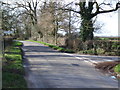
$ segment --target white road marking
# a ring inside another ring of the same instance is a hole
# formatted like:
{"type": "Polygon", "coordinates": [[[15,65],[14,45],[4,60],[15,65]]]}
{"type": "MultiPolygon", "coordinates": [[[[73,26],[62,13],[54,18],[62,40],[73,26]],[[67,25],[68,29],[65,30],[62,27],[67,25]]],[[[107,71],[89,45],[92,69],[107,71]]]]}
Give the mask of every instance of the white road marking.
{"type": "Polygon", "coordinates": [[[97,63],[97,62],[92,60],[88,58],[82,57],[83,58],[79,57],[78,57],[73,54],[64,53],[64,54],[75,57],[76,59],[83,60],[85,62],[90,63],[94,64],[92,63],[97,63]]]}
{"type": "Polygon", "coordinates": [[[75,58],[79,59],[83,59],[84,58],[76,57],[75,55],[75,58]]]}
{"type": "MultiPolygon", "coordinates": [[[[85,55],[83,57],[79,57],[75,54],[64,53],[64,54],[77,58],[75,59],[83,60],[83,61],[88,63],[88,62],[93,64],[106,61],[114,61],[112,60],[107,59],[103,59],[100,61],[101,60],[97,61],[93,60],[89,58],[86,58],[84,57],[85,55]]],[[[97,56],[96,57],[97,59],[97,56]]]]}

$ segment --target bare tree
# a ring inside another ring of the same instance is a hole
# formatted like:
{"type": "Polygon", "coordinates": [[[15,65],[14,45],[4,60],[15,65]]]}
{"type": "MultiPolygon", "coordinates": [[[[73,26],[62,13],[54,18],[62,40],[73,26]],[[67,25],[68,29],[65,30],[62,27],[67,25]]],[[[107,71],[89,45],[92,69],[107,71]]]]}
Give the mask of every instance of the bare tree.
{"type": "Polygon", "coordinates": [[[94,30],[93,23],[93,18],[100,14],[112,12],[119,10],[117,9],[120,8],[120,2],[117,2],[114,8],[112,8],[112,4],[110,3],[106,3],[104,2],[99,4],[96,0],[89,0],[87,4],[87,0],[80,0],[80,2],[75,4],[78,6],[79,6],[79,11],[77,10],[75,10],[71,8],[72,9],[66,8],[61,8],[59,9],[70,11],[72,11],[76,13],[80,14],[82,21],[80,30],[80,34],[82,41],[91,40],[93,40],[94,35],[93,34],[94,30]],[[106,5],[111,7],[111,9],[105,10],[102,8],[102,4],[103,6],[107,6],[106,5]]]}
{"type": "Polygon", "coordinates": [[[27,11],[25,13],[29,15],[31,18],[33,26],[35,24],[37,24],[37,12],[38,6],[40,1],[38,0],[23,0],[23,3],[20,3],[16,2],[16,4],[17,4],[19,8],[23,8],[27,11]]]}
{"type": "Polygon", "coordinates": [[[48,2],[44,2],[44,4],[41,8],[40,18],[38,22],[39,24],[39,28],[43,29],[42,30],[42,33],[45,35],[43,36],[44,38],[47,37],[45,38],[54,37],[54,38],[53,41],[54,39],[54,44],[57,44],[58,32],[59,30],[65,28],[62,26],[66,26],[62,23],[64,23],[67,15],[68,18],[68,13],[61,10],[58,11],[57,8],[62,6],[62,4],[58,2],[55,2],[52,1],[48,2]]]}
{"type": "Polygon", "coordinates": [[[16,2],[17,6],[17,8],[22,8],[22,13],[19,15],[25,14],[29,15],[27,16],[31,18],[29,19],[31,22],[31,30],[30,28],[31,32],[30,30],[31,34],[31,37],[35,38],[39,38],[37,37],[38,35],[42,36],[42,32],[39,30],[38,25],[38,12],[40,5],[40,0],[23,0],[23,2],[22,3],[18,2],[16,2]]]}

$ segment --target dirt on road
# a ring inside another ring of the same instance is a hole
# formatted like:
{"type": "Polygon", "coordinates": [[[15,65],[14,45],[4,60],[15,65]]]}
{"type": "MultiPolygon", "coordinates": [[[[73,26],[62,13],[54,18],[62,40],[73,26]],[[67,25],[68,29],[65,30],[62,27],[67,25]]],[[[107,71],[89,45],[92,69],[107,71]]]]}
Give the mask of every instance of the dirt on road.
{"type": "Polygon", "coordinates": [[[120,61],[112,61],[108,62],[102,62],[95,65],[95,69],[96,68],[103,72],[103,73],[107,73],[111,75],[117,77],[115,78],[120,78],[120,75],[119,77],[115,71],[114,73],[114,67],[118,64],[120,64],[120,61]]]}

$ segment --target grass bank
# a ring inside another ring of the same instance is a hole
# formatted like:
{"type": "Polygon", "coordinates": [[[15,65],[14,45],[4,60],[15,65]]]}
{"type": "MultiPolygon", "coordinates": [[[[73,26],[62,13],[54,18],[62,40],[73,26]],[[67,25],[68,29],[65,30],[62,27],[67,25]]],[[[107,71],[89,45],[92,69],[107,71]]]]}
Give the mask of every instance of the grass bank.
{"type": "Polygon", "coordinates": [[[22,43],[17,41],[13,41],[12,45],[6,48],[5,51],[5,59],[3,61],[3,66],[2,70],[3,68],[2,77],[2,87],[5,88],[27,88],[27,86],[26,82],[24,78],[24,70],[22,62],[22,51],[20,47],[21,45],[22,47],[22,43]]]}
{"type": "Polygon", "coordinates": [[[30,40],[26,40],[28,41],[40,43],[50,47],[54,49],[55,50],[57,50],[61,52],[70,53],[74,53],[76,52],[70,49],[66,49],[59,46],[54,45],[47,43],[39,41],[30,40]]]}

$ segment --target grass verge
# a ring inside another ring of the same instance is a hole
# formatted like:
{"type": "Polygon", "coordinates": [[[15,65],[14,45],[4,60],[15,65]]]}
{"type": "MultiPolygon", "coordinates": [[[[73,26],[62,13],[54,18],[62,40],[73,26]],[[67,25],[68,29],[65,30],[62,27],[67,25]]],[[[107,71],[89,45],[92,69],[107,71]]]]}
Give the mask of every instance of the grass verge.
{"type": "Polygon", "coordinates": [[[2,87],[5,88],[27,88],[27,86],[26,82],[24,78],[24,70],[22,62],[22,52],[20,48],[21,45],[22,47],[22,43],[17,41],[14,41],[12,45],[6,48],[5,53],[5,60],[3,60],[3,66],[2,71],[3,69],[2,78],[2,87]]]}
{"type": "Polygon", "coordinates": [[[115,66],[114,69],[115,72],[120,74],[120,64],[119,64],[115,66]]]}
{"type": "Polygon", "coordinates": [[[50,47],[61,52],[70,53],[76,53],[74,51],[70,49],[66,49],[58,46],[47,43],[39,41],[30,40],[26,40],[28,41],[40,43],[50,47]]]}

